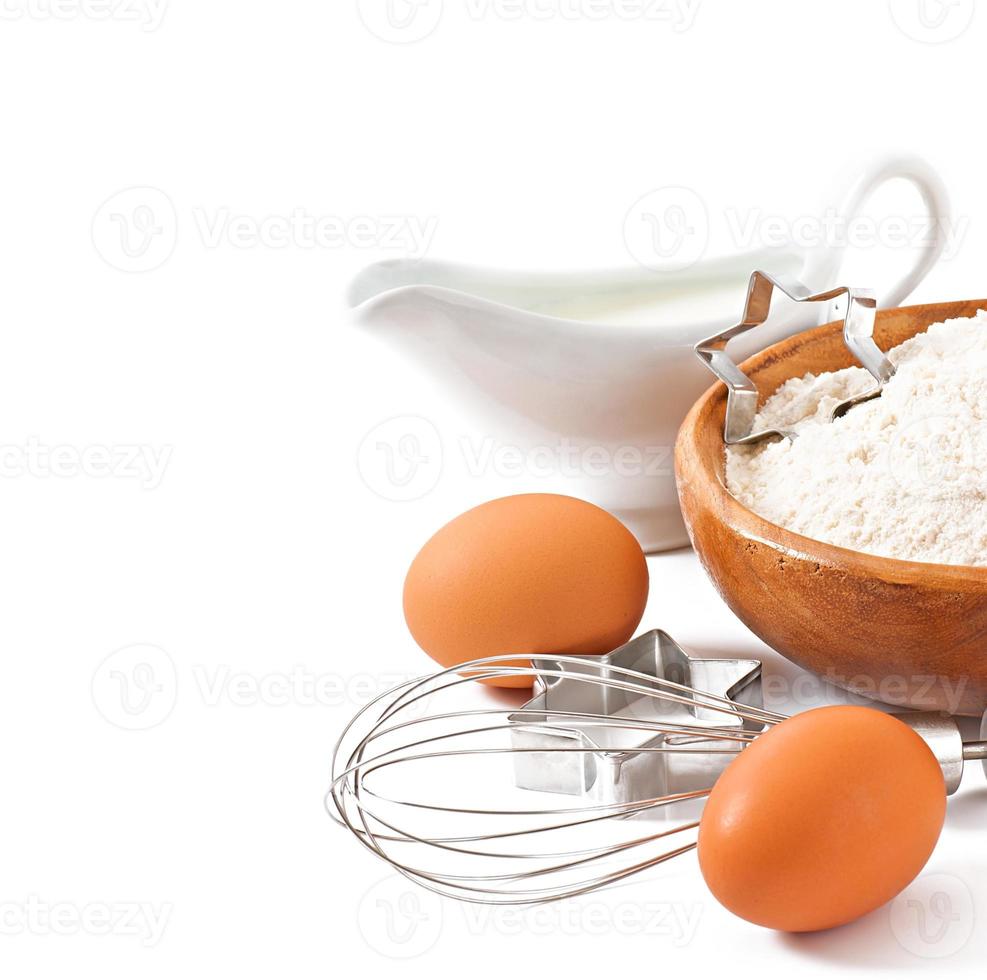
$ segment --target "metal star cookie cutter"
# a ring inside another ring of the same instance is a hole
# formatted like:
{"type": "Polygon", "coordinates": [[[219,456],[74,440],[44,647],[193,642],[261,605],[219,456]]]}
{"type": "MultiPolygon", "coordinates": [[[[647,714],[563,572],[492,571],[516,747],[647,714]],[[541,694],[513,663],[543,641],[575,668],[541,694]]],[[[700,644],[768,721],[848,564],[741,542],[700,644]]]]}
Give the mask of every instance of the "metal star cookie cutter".
{"type": "MultiPolygon", "coordinates": [[[[712,707],[682,703],[579,679],[588,675],[607,679],[609,666],[630,670],[723,697],[741,706],[762,709],[761,661],[745,659],[694,659],[663,630],[651,630],[607,655],[580,657],[577,665],[540,657],[533,660],[534,670],[556,672],[562,676],[538,676],[535,696],[510,716],[513,747],[526,750],[513,755],[516,786],[528,790],[586,796],[604,803],[626,803],[709,788],[743,746],[743,742],[676,736],[555,715],[552,711],[600,715],[609,718],[684,726],[697,725],[729,731],[761,732],[762,724],[712,707]],[[536,750],[575,746],[592,751],[540,753],[536,750]],[[653,751],[657,746],[674,744],[689,751],[653,751]]],[[[646,687],[648,682],[634,678],[634,683],[646,687]]],[[[656,683],[654,691],[669,690],[656,683]]]]}
{"type": "Polygon", "coordinates": [[[790,430],[768,429],[753,431],[759,398],[758,388],[726,353],[727,344],[733,338],[763,324],[768,316],[774,290],[778,289],[795,302],[833,302],[834,311],[845,310],[843,317],[843,336],[846,346],[877,383],[875,387],[840,403],[833,409],[832,420],[841,417],[854,405],[878,396],[894,373],[895,367],[873,340],[877,302],[872,290],[846,287],[837,287],[814,294],[802,283],[790,277],[774,276],[756,270],[750,277],[742,321],[734,326],[695,345],[696,354],[713,373],[727,385],[728,391],[723,440],[729,445],[750,444],[772,436],[793,439],[796,434],[790,430]]]}

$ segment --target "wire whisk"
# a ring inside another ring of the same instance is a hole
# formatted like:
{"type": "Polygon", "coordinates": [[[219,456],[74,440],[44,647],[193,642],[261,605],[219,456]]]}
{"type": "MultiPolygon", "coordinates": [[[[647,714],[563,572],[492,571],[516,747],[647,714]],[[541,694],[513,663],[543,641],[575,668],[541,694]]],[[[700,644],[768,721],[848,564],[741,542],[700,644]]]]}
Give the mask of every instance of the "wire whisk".
{"type": "Polygon", "coordinates": [[[516,788],[512,769],[518,754],[599,753],[609,734],[629,731],[649,734],[641,753],[737,753],[762,730],[786,717],[632,669],[609,665],[605,671],[585,671],[586,658],[554,656],[548,666],[506,657],[484,658],[403,683],[365,705],[346,727],[334,749],[327,811],[370,851],[424,889],[461,901],[494,905],[530,905],[575,897],[616,883],[694,849],[698,823],[691,808],[710,793],[714,776],[706,788],[612,802],[591,802],[576,796],[561,804],[558,794],[516,788]],[[602,686],[639,699],[655,699],[687,708],[697,723],[670,722],[581,711],[528,711],[514,703],[517,694],[484,684],[494,678],[527,676],[543,687],[565,678],[567,682],[602,686]],[[592,735],[591,742],[524,747],[511,737],[529,724],[544,729],[553,723],[592,735]],[[699,721],[719,716],[734,723],[708,724],[699,721]]]}

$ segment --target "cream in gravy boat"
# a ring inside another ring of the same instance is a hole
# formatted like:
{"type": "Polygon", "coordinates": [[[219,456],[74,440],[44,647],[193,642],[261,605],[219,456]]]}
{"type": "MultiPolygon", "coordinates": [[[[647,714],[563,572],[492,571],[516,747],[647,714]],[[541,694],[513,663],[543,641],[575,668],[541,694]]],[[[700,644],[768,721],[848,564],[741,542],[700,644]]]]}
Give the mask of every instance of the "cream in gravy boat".
{"type": "MultiPolygon", "coordinates": [[[[536,488],[580,497],[600,505],[624,521],[648,551],[669,549],[689,542],[679,511],[671,454],[679,424],[711,378],[692,350],[696,342],[735,323],[742,309],[749,276],[754,269],[796,277],[816,291],[839,284],[841,249],[804,251],[794,248],[756,251],[701,262],[684,271],[660,274],[645,268],[603,272],[541,273],[486,270],[429,260],[381,262],[364,269],[351,284],[348,299],[355,321],[405,351],[454,395],[458,409],[449,429],[547,458],[559,460],[554,472],[541,473],[536,488]]],[[[891,162],[865,175],[849,196],[842,214],[854,213],[879,182],[903,176],[917,185],[933,220],[933,231],[913,268],[879,299],[882,306],[897,306],[923,278],[941,253],[948,203],[939,179],[918,161],[891,162]]],[[[767,325],[732,342],[731,355],[739,359],[796,332],[832,319],[824,307],[794,304],[774,310],[767,325]]]]}

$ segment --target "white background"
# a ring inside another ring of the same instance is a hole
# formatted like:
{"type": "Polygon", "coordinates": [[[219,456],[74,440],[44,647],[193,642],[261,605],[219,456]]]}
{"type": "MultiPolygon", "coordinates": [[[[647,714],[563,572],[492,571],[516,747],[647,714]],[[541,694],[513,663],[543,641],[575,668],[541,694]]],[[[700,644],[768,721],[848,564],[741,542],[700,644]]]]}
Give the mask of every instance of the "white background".
{"type": "MultiPolygon", "coordinates": [[[[337,976],[395,968],[409,976],[610,975],[617,971],[673,975],[919,971],[972,975],[987,953],[987,791],[978,768],[951,804],[946,834],[912,900],[829,935],[781,937],[735,920],[708,897],[692,857],[583,905],[522,920],[479,918],[411,896],[322,812],[332,739],[368,693],[429,665],[403,628],[399,591],[409,559],[437,526],[491,493],[481,482],[444,481],[412,503],[387,500],[355,463],[363,435],[392,416],[422,416],[455,426],[431,381],[346,323],[342,298],[347,280],[365,263],[403,253],[385,246],[379,228],[396,218],[432,227],[430,256],[518,269],[633,265],[621,232],[626,211],[647,191],[674,184],[695,190],[712,215],[708,254],[736,250],[722,217],[732,208],[792,218],[816,214],[847,174],[886,151],[920,152],[940,170],[950,189],[963,240],[915,294],[918,301],[983,296],[986,227],[980,107],[987,19],[971,0],[804,4],[699,0],[683,22],[680,7],[590,2],[508,4],[421,0],[407,32],[389,30],[382,0],[319,2],[1,0],[0,371],[0,586],[5,640],[0,695],[2,822],[0,970],[15,977],[337,976]],[[344,242],[251,238],[251,225],[296,211],[342,223],[344,242]],[[246,217],[246,238],[226,233],[234,216],[246,217]]],[[[643,627],[663,626],[695,652],[763,656],[769,678],[800,676],[732,619],[689,552],[650,558],[652,593],[643,627]]],[[[853,256],[857,277],[880,286],[906,258],[878,245],[853,256]]],[[[889,191],[884,207],[909,209],[889,191]]]]}

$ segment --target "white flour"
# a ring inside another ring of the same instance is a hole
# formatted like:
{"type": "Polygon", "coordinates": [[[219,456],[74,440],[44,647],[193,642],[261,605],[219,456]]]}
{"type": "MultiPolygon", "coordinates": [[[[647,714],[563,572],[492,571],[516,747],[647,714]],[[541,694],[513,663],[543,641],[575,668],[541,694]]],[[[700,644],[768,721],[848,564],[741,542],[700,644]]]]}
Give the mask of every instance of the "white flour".
{"type": "Polygon", "coordinates": [[[727,449],[726,479],[729,491],[748,507],[771,522],[812,538],[875,555],[949,564],[987,565],[987,312],[979,311],[976,317],[938,323],[888,353],[898,370],[879,398],[855,406],[841,419],[829,423],[830,411],[840,400],[873,386],[873,379],[860,367],[787,381],[764,403],[755,427],[780,427],[798,431],[797,438],[727,449]]]}

